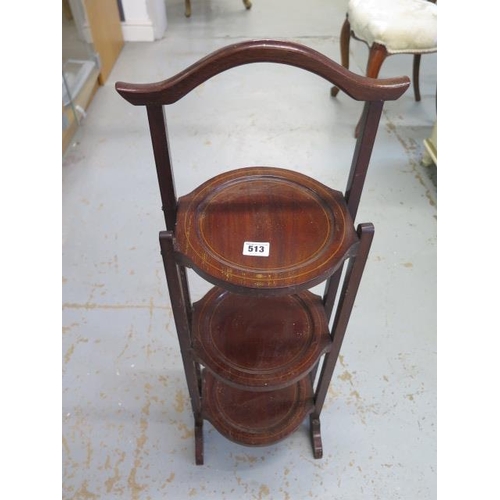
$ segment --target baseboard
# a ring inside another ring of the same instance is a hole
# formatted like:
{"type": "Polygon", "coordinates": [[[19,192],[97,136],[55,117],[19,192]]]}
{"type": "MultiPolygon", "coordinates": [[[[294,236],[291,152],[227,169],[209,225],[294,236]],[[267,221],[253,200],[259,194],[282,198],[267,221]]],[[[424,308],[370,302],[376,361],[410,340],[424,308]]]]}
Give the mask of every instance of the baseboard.
{"type": "Polygon", "coordinates": [[[146,41],[150,42],[155,40],[154,27],[152,23],[146,22],[125,22],[127,21],[121,23],[124,41],[146,41]]]}

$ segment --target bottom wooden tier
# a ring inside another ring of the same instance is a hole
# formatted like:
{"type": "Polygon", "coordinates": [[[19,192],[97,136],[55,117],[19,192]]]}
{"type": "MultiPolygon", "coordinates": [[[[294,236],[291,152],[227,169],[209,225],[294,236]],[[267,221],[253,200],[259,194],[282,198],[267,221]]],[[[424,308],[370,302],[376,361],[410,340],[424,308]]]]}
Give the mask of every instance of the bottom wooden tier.
{"type": "Polygon", "coordinates": [[[313,411],[313,390],[310,376],[307,376],[298,382],[285,388],[267,392],[255,392],[247,391],[228,386],[214,377],[210,372],[204,369],[203,388],[203,417],[209,421],[223,435],[230,440],[243,445],[252,446],[263,446],[275,443],[283,439],[295,431],[309,414],[313,411]]]}

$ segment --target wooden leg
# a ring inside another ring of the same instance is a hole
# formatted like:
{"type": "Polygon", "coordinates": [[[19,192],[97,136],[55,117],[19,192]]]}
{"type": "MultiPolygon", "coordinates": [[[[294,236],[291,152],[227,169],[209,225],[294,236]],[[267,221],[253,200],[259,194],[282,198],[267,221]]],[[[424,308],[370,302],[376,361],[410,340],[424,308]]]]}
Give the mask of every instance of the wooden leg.
{"type": "Polygon", "coordinates": [[[350,259],[339,303],[337,307],[334,324],[332,330],[332,338],[333,342],[332,349],[325,357],[315,394],[315,409],[310,418],[310,432],[314,458],[322,458],[323,452],[320,424],[320,416],[336,364],[347,327],[349,318],[353,308],[356,295],[361,280],[373,237],[374,229],[372,224],[360,224],[357,231],[360,238],[360,244],[357,256],[350,259]]]}
{"type": "Polygon", "coordinates": [[[323,302],[328,322],[330,322],[330,320],[335,300],[343,269],[343,264],[327,281],[323,297],[323,302]]]}
{"type": "Polygon", "coordinates": [[[243,3],[246,9],[249,10],[252,6],[252,4],[250,0],[243,0],[243,3]]]}
{"type": "Polygon", "coordinates": [[[375,43],[371,46],[367,66],[366,76],[372,78],[377,78],[381,68],[382,64],[388,55],[387,50],[385,46],[375,43]]]}
{"type": "Polygon", "coordinates": [[[315,459],[319,459],[323,457],[323,451],[321,435],[320,422],[319,416],[313,413],[310,417],[310,428],[311,440],[313,451],[313,455],[315,459]]]}
{"type": "Polygon", "coordinates": [[[186,17],[190,17],[191,15],[191,1],[189,0],[185,0],[185,15],[186,17]]]}
{"type": "Polygon", "coordinates": [[[200,366],[195,360],[192,355],[190,305],[188,301],[189,293],[185,269],[176,263],[173,236],[171,231],[161,231],[159,237],[162,257],[166,275],[170,300],[179,342],[192,409],[195,420],[195,436],[196,464],[203,463],[203,449],[201,391],[201,373],[200,366]]]}
{"type": "Polygon", "coordinates": [[[413,66],[413,81],[415,99],[418,103],[421,99],[419,84],[419,76],[421,56],[420,54],[416,54],[414,55],[413,66]]]}
{"type": "Polygon", "coordinates": [[[357,293],[369,252],[374,232],[374,228],[372,224],[369,223],[365,224],[360,224],[357,231],[360,239],[360,243],[357,256],[350,259],[343,285],[341,294],[337,308],[334,323],[332,329],[332,338],[333,342],[331,351],[326,354],[321,371],[315,396],[315,415],[319,417],[321,413],[339,354],[347,327],[350,315],[352,311],[357,293]]]}
{"type": "MultiPolygon", "coordinates": [[[[386,48],[384,46],[374,42],[370,49],[368,61],[367,65],[366,76],[372,78],[377,78],[382,64],[388,55],[386,48]]],[[[357,138],[359,134],[360,128],[360,123],[359,120],[355,130],[355,137],[357,138]]]]}
{"type": "MultiPolygon", "coordinates": [[[[346,17],[341,30],[340,40],[341,62],[342,66],[348,69],[349,67],[349,53],[351,33],[350,24],[348,18],[346,17]]],[[[331,95],[335,97],[338,93],[340,89],[335,85],[331,90],[331,95]]]]}
{"type": "Polygon", "coordinates": [[[204,454],[203,431],[203,420],[200,416],[195,419],[195,461],[196,465],[204,465],[204,454]]]}
{"type": "Polygon", "coordinates": [[[383,109],[384,101],[366,101],[364,105],[360,120],[360,134],[356,141],[354,154],[345,191],[345,198],[347,202],[347,206],[353,220],[355,220],[361,197],[375,140],[378,127],[383,109]]]}

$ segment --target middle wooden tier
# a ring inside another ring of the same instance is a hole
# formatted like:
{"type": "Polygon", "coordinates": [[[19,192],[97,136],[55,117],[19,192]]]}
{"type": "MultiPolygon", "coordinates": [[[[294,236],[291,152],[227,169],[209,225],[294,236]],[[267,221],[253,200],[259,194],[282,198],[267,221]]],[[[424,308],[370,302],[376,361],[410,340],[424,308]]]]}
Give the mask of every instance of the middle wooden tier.
{"type": "Polygon", "coordinates": [[[277,295],[305,290],[323,282],[339,268],[344,260],[355,252],[358,239],[342,193],[331,189],[317,181],[298,172],[270,167],[247,167],[226,172],[209,180],[187,195],[179,198],[175,234],[176,251],[182,262],[212,283],[234,291],[248,294],[277,295]]]}
{"type": "Polygon", "coordinates": [[[312,370],[322,355],[330,349],[331,343],[327,320],[321,298],[308,291],[286,296],[270,297],[246,296],[233,293],[215,286],[199,302],[194,303],[193,320],[193,350],[195,358],[217,377],[233,387],[256,391],[268,391],[288,386],[300,380],[312,370]]]}

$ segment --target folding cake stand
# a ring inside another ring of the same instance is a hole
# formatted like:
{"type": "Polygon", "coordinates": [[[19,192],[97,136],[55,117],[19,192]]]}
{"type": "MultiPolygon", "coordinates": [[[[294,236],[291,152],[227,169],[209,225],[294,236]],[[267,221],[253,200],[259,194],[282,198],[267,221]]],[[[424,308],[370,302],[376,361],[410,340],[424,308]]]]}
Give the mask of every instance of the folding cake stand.
{"type": "Polygon", "coordinates": [[[167,281],[194,418],[196,464],[203,464],[203,420],[208,420],[225,437],[242,445],[261,446],[278,442],[293,433],[308,415],[314,458],[322,458],[320,416],[347,326],[375,230],[371,223],[353,226],[384,102],[398,98],[409,86],[408,77],[377,80],[356,75],[318,52],[299,44],[272,40],[261,40],[234,44],[217,51],[169,79],[151,84],[116,83],[116,89],[130,104],[146,106],[166,225],[159,237],[167,281]],[[257,166],[227,171],[210,179],[185,196],[176,196],[163,106],[176,102],[202,83],[221,72],[240,65],[261,62],[287,64],[319,75],[354,99],[365,102],[360,131],[355,147],[345,194],[330,188],[310,177],[287,169],[257,166]],[[191,303],[187,267],[215,286],[200,300],[191,303]],[[312,293],[309,289],[324,283],[323,296],[312,293]]]}

